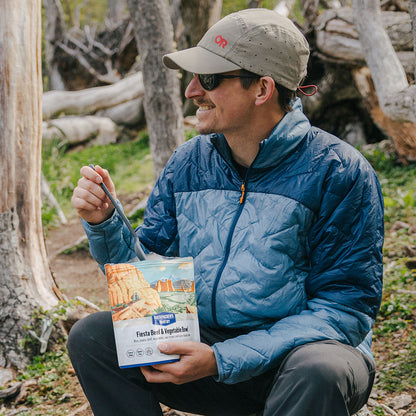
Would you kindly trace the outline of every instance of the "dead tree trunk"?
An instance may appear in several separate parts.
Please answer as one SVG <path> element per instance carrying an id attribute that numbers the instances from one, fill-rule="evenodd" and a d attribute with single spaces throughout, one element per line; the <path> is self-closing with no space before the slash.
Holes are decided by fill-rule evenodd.
<path id="1" fill-rule="evenodd" d="M 26 355 L 19 341 L 27 335 L 23 325 L 31 326 L 31 315 L 35 308 L 41 306 L 46 309 L 57 303 L 56 288 L 49 269 L 43 235 L 41 220 L 41 100 L 42 93 L 41 80 L 41 31 L 40 24 L 41 0 L 28 2 L 24 0 L 0 0 L 0 174 L 2 181 L 0 192 L 0 337 L 0 366 L 12 365 L 20 368 L 25 364 Z"/>
<path id="2" fill-rule="evenodd" d="M 368 120 L 363 123 L 365 140 L 372 142 L 382 138 L 391 138 L 396 146 L 397 152 L 403 161 L 415 160 L 415 146 L 416 124 L 405 117 L 393 117 L 391 113 L 382 108 L 381 99 L 374 82 L 377 77 L 379 84 L 384 84 L 381 91 L 387 106 L 396 103 L 400 111 L 415 114 L 414 110 L 408 111 L 412 104 L 405 95 L 414 87 L 407 88 L 407 79 L 411 80 L 415 71 L 415 53 L 413 49 L 413 38 L 409 13 L 402 11 L 387 11 L 379 12 L 379 23 L 369 16 L 368 11 L 369 3 L 365 2 L 365 6 L 359 6 L 360 19 L 365 16 L 360 30 L 365 34 L 359 34 L 354 20 L 352 7 L 347 7 L 323 11 L 315 21 L 315 36 L 311 38 L 313 44 L 312 63 L 311 68 L 312 82 L 319 85 L 318 95 L 304 99 L 305 110 L 310 107 L 318 118 L 327 111 L 333 120 L 334 105 L 328 106 L 328 101 L 341 102 L 345 109 L 345 104 L 352 104 L 351 111 L 360 117 L 353 124 L 361 123 L 361 119 Z M 390 73 L 393 60 L 387 57 L 392 53 L 397 56 L 395 66 L 401 68 L 398 79 L 402 79 L 402 100 L 393 100 L 392 90 L 387 94 L 385 88 L 394 88 L 396 77 Z M 330 84 L 331 79 L 338 79 L 342 73 L 348 75 L 341 85 Z M 382 37 L 389 47 L 381 46 L 379 34 L 380 30 L 389 36 Z M 376 65 L 370 66 L 367 54 L 372 54 Z M 325 128 L 320 122 L 315 116 L 314 124 Z M 366 47 L 362 46 L 362 37 L 366 39 Z M 376 66 L 378 72 L 372 77 Z M 330 87 L 324 91 L 322 85 Z M 348 86 L 348 96 L 344 93 Z M 377 40 L 373 41 L 374 36 Z"/>
<path id="3" fill-rule="evenodd" d="M 413 40 L 413 49 L 416 56 L 416 0 L 409 0 L 409 12 L 411 19 L 412 24 Z M 415 70 L 414 75 L 416 81 L 416 64 L 415 66 Z"/>
<path id="4" fill-rule="evenodd" d="M 372 75 L 381 107 L 388 117 L 398 121 L 405 121 L 416 122 L 416 86 L 414 89 L 409 87 L 405 72 L 394 50 L 390 40 L 381 22 L 381 12 L 378 0 L 353 0 L 353 11 L 354 19 L 366 60 Z"/>
<path id="5" fill-rule="evenodd" d="M 66 30 L 64 20 L 64 14 L 60 0 L 43 0 L 46 19 L 45 36 L 45 50 L 49 84 L 49 89 L 58 90 L 65 90 L 64 82 L 58 68 L 58 64 L 56 56 L 56 45 L 64 39 Z"/>
<path id="6" fill-rule="evenodd" d="M 220 19 L 223 0 L 173 0 L 171 7 L 172 20 L 175 31 L 175 37 L 177 44 L 177 49 L 180 50 L 195 46 L 200 40 L 208 29 Z M 183 94 L 187 86 L 192 78 L 192 74 L 183 70 L 181 81 L 181 90 Z M 184 115 L 195 114 L 196 108 L 191 100 L 186 100 L 184 104 Z"/>
<path id="7" fill-rule="evenodd" d="M 163 55 L 173 51 L 173 31 L 168 8 L 167 0 L 129 0 L 129 9 L 131 17 L 135 24 L 135 35 L 141 61 L 144 85 L 144 107 L 149 135 L 150 147 L 154 168 L 154 172 L 156 179 L 176 147 L 184 141 L 184 132 L 179 83 L 177 73 L 164 67 L 162 63 Z"/>
<path id="8" fill-rule="evenodd" d="M 108 12 L 107 17 L 110 22 L 110 23 L 115 24 L 119 23 L 123 18 L 127 9 L 127 1 L 125 0 L 108 0 Z"/>
<path id="9" fill-rule="evenodd" d="M 172 19 L 175 30 L 175 37 L 177 40 L 178 48 L 179 50 L 195 46 L 209 28 L 219 20 L 221 16 L 222 4 L 222 0 L 172 0 Z"/>
<path id="10" fill-rule="evenodd" d="M 371 73 L 380 106 L 384 114 L 393 121 L 406 123 L 405 131 L 392 137 L 399 155 L 406 161 L 416 161 L 416 86 L 409 86 L 405 72 L 394 50 L 391 42 L 382 24 L 380 7 L 378 0 L 353 0 L 353 16 L 367 63 Z"/>
<path id="11" fill-rule="evenodd" d="M 305 20 L 305 31 L 310 31 L 319 13 L 318 8 L 319 4 L 319 0 L 301 0 L 302 14 Z"/>

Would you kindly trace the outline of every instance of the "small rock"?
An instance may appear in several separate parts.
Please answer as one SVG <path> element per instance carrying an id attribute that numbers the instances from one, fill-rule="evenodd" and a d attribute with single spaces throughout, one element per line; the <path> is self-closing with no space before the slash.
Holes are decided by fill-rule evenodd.
<path id="1" fill-rule="evenodd" d="M 9 382 L 13 380 L 14 376 L 13 370 L 12 370 L 8 368 L 0 368 L 0 387 L 5 387 Z"/>
<path id="2" fill-rule="evenodd" d="M 413 400 L 411 395 L 409 394 L 404 393 L 391 399 L 388 403 L 396 410 L 401 409 L 411 404 Z"/>
<path id="3" fill-rule="evenodd" d="M 384 397 L 388 394 L 382 390 L 376 389 L 378 388 L 373 388 L 371 392 L 370 397 L 374 399 L 378 399 L 380 397 Z"/>
<path id="4" fill-rule="evenodd" d="M 407 260 L 405 263 L 406 267 L 411 270 L 416 269 L 416 258 L 414 258 Z M 412 247 L 413 251 L 412 250 L 411 254 L 414 255 L 416 254 L 416 247 Z"/>
<path id="5" fill-rule="evenodd" d="M 403 221 L 398 220 L 400 221 L 396 221 L 391 228 L 391 231 L 396 231 L 402 229 L 409 229 L 411 227 L 410 224 L 407 223 Z"/>

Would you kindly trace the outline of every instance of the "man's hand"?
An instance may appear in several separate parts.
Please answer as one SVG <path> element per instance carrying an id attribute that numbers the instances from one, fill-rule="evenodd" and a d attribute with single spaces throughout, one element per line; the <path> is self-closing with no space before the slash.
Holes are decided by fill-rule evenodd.
<path id="1" fill-rule="evenodd" d="M 151 366 L 140 367 L 144 376 L 149 383 L 165 383 L 170 382 L 178 385 L 197 380 L 209 376 L 218 374 L 217 366 L 214 353 L 211 347 L 202 343 L 189 341 L 181 343 L 175 342 L 159 344 L 159 350 L 166 354 L 180 354 L 180 360 L 176 362 Z"/>
<path id="2" fill-rule="evenodd" d="M 82 178 L 78 181 L 78 185 L 74 190 L 72 198 L 72 205 L 83 219 L 90 223 L 97 224 L 102 222 L 111 217 L 114 211 L 114 207 L 100 185 L 101 181 L 105 184 L 112 196 L 116 199 L 115 188 L 108 171 L 96 165 L 94 170 L 88 166 L 83 166 L 80 171 Z"/>

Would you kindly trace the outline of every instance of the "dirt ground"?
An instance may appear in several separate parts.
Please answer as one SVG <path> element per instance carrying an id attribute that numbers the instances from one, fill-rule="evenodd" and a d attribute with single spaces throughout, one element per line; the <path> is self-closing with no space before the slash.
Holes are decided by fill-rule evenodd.
<path id="1" fill-rule="evenodd" d="M 81 297 L 93 303 L 104 310 L 109 310 L 109 303 L 105 277 L 96 263 L 86 249 L 63 255 L 62 251 L 79 243 L 85 236 L 82 226 L 78 217 L 70 220 L 67 224 L 48 231 L 46 238 L 46 243 L 49 261 L 52 272 L 58 286 L 64 295 L 69 299 Z M 74 374 L 72 375 L 70 390 L 71 400 L 66 404 L 61 404 L 68 407 L 66 414 L 70 416 L 94 416 Z M 401 409 L 395 412 L 380 402 L 387 402 L 387 397 L 383 397 L 385 392 L 380 393 L 374 392 L 371 397 L 377 397 L 377 402 L 370 398 L 369 405 L 369 410 L 359 414 L 365 416 L 379 414 L 394 414 L 400 416 L 413 414 L 412 405 L 406 406 L 407 410 Z M 193 416 L 168 408 L 163 408 L 165 416 Z M 387 413 L 377 413 L 376 410 L 384 409 Z M 376 355 L 380 355 L 380 351 L 376 351 Z"/>
<path id="2" fill-rule="evenodd" d="M 86 236 L 79 219 L 75 218 L 70 220 L 67 224 L 60 227 L 49 230 L 46 236 L 46 244 L 50 267 L 57 284 L 64 295 L 69 299 L 73 299 L 78 296 L 82 297 L 104 309 L 108 308 L 108 297 L 105 276 L 87 250 L 83 250 L 77 251 L 71 254 L 62 254 L 62 251 L 74 245 Z"/>

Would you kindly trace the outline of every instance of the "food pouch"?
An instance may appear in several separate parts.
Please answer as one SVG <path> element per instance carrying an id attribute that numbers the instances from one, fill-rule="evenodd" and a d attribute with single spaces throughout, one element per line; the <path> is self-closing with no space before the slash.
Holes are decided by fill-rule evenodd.
<path id="1" fill-rule="evenodd" d="M 157 346 L 159 343 L 173 341 L 200 341 L 195 292 L 193 258 L 186 258 L 166 258 L 119 264 L 109 264 L 105 265 L 119 367 L 124 368 L 171 362 L 179 360 L 179 355 L 167 355 L 160 352 Z"/>

